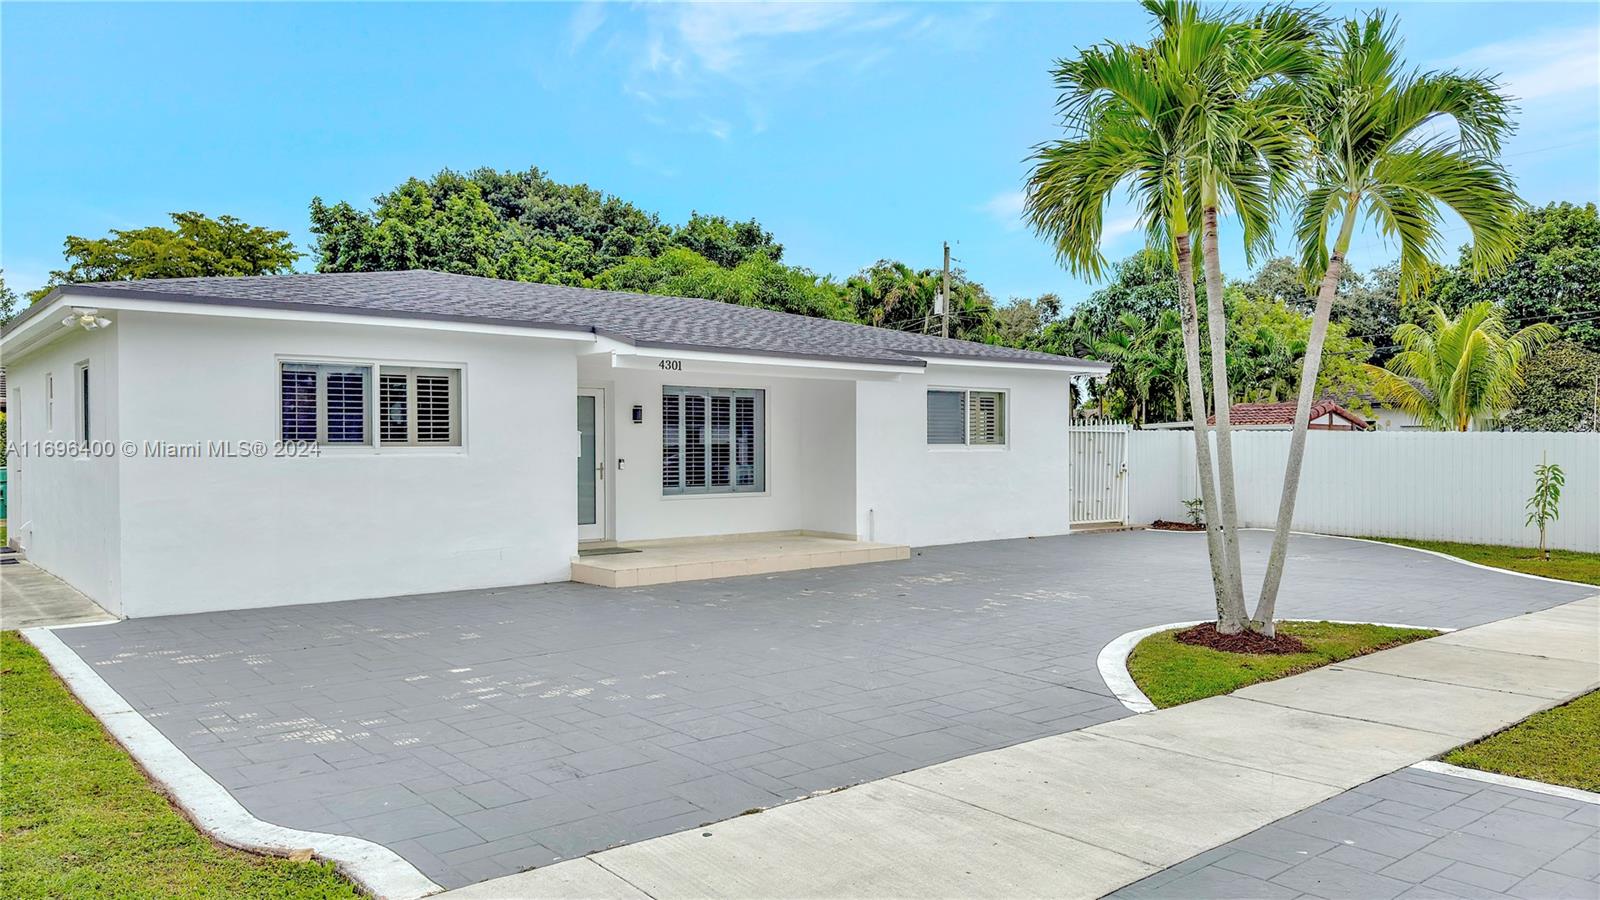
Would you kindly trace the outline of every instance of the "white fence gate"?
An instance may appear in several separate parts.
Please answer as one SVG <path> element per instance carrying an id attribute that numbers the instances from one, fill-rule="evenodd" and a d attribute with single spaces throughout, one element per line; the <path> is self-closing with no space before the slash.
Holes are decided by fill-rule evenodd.
<path id="1" fill-rule="evenodd" d="M 1131 426 L 1125 423 L 1111 422 L 1091 424 L 1076 424 L 1069 426 L 1071 524 L 1125 524 L 1127 519 L 1128 482 L 1127 473 L 1127 453 Z"/>

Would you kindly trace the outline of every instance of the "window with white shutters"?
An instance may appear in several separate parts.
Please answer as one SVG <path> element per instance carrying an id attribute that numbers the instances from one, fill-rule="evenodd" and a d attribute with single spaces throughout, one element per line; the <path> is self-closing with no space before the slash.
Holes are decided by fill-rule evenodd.
<path id="1" fill-rule="evenodd" d="M 456 446 L 460 445 L 459 410 L 459 370 L 416 367 L 382 366 L 379 371 L 379 442 L 381 446 Z"/>
<path id="2" fill-rule="evenodd" d="M 280 436 L 284 442 L 302 442 L 335 445 L 359 445 L 369 443 L 368 385 L 371 369 L 361 365 L 283 362 L 280 371 Z"/>
<path id="3" fill-rule="evenodd" d="M 927 412 L 926 431 L 928 445 L 979 446 L 1004 446 L 1007 442 L 1006 393 L 1002 391 L 939 388 L 927 390 Z"/>
<path id="4" fill-rule="evenodd" d="M 396 447 L 455 446 L 461 445 L 460 370 L 353 363 L 284 362 L 280 364 L 280 436 L 283 441 L 332 445 Z"/>
<path id="5" fill-rule="evenodd" d="M 765 444 L 764 391 L 757 389 L 738 389 L 665 386 L 662 397 L 662 490 L 665 495 L 759 492 L 765 491 Z"/>

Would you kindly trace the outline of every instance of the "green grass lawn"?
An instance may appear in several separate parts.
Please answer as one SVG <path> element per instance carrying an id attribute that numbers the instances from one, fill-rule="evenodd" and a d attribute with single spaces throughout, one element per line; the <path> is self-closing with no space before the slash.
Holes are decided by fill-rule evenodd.
<path id="1" fill-rule="evenodd" d="M 1560 550 L 1550 550 L 1551 559 L 1547 561 L 1539 558 L 1537 550 L 1531 548 L 1389 538 L 1367 538 L 1373 540 L 1443 553 L 1487 566 L 1563 580 L 1600 585 L 1600 554 Z"/>
<path id="2" fill-rule="evenodd" d="M 1150 635 L 1138 643 L 1128 659 L 1128 669 L 1137 685 L 1159 709 L 1230 692 L 1254 683 L 1276 679 L 1363 654 L 1433 636 L 1439 633 L 1429 629 L 1410 629 L 1373 625 L 1350 625 L 1325 622 L 1281 622 L 1277 632 L 1296 636 L 1310 648 L 1309 652 L 1283 655 L 1262 655 L 1231 653 L 1180 643 L 1173 637 L 1180 628 Z"/>
<path id="3" fill-rule="evenodd" d="M 1441 759 L 1449 764 L 1591 791 L 1600 791 L 1600 692 L 1591 692 L 1564 705 L 1535 715 L 1510 728 L 1450 752 Z"/>
<path id="4" fill-rule="evenodd" d="M 43 658 L 14 632 L 0 632 L 0 831 L 0 897 L 145 898 L 353 898 L 361 895 L 329 865 L 249 854 L 216 845 L 200 833 L 155 790 L 132 761 L 56 678 Z"/>

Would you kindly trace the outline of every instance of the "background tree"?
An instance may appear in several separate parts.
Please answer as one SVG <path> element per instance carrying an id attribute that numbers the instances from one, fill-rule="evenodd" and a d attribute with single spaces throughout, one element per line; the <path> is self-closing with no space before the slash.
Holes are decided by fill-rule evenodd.
<path id="1" fill-rule="evenodd" d="M 1058 294 L 1046 292 L 1035 298 L 1013 298 L 1009 303 L 993 308 L 994 337 L 1000 345 L 1031 349 L 1038 349 L 1044 329 L 1061 318 L 1062 302 Z"/>
<path id="2" fill-rule="evenodd" d="M 941 283 L 941 270 L 931 268 L 915 269 L 901 262 L 881 260 L 843 282 L 843 298 L 856 320 L 866 324 L 908 332 L 939 334 L 939 320 L 933 316 L 935 298 Z M 982 285 L 969 279 L 964 271 L 958 268 L 951 271 L 951 338 L 986 342 L 998 341 L 993 299 Z"/>
<path id="3" fill-rule="evenodd" d="M 196 211 L 170 213 L 174 227 L 156 226 L 126 230 L 114 229 L 104 238 L 66 237 L 63 251 L 69 267 L 51 273 L 49 283 L 30 295 L 35 301 L 60 284 L 135 279 L 276 274 L 289 272 L 300 255 L 288 239 L 288 232 L 250 225 L 227 215 L 214 219 Z"/>
<path id="4" fill-rule="evenodd" d="M 724 268 L 688 248 L 674 247 L 655 257 L 634 257 L 603 273 L 592 282 L 596 288 L 707 299 L 810 316 L 851 320 L 851 312 L 836 284 L 802 269 L 783 265 L 762 253 L 755 253 L 733 268 Z"/>
<path id="5" fill-rule="evenodd" d="M 1518 247 L 1505 268 L 1476 279 L 1469 248 L 1463 248 L 1460 263 L 1442 271 L 1427 298 L 1453 315 L 1469 305 L 1488 300 L 1502 305 L 1509 328 L 1520 328 L 1536 322 L 1547 322 L 1561 329 L 1565 337 L 1593 352 L 1600 352 L 1600 216 L 1594 204 L 1553 203 L 1541 208 L 1523 211 L 1513 221 Z"/>
<path id="6" fill-rule="evenodd" d="M 1468 307 L 1454 320 L 1437 306 L 1432 308 L 1427 327 L 1405 322 L 1395 332 L 1396 343 L 1402 348 L 1384 368 L 1369 367 L 1376 380 L 1378 394 L 1418 418 L 1426 427 L 1467 432 L 1475 421 L 1495 416 L 1509 408 L 1522 379 L 1521 366 L 1530 353 L 1560 334 L 1557 328 L 1546 323 L 1536 323 L 1513 333 L 1507 327 L 1503 313 L 1494 303 L 1483 301 Z"/>
<path id="7" fill-rule="evenodd" d="M 1540 348 L 1527 359 L 1523 367 L 1524 384 L 1518 388 L 1511 402 L 1511 411 L 1503 420 L 1503 427 L 1510 431 L 1593 432 L 1600 431 L 1600 353 L 1591 352 L 1575 341 L 1560 340 Z"/>
<path id="8" fill-rule="evenodd" d="M 1251 629 L 1273 636 L 1275 607 L 1286 558 L 1307 434 L 1333 303 L 1357 218 L 1365 212 L 1387 234 L 1400 239 L 1400 295 L 1406 296 L 1431 275 L 1446 208 L 1463 219 L 1473 232 L 1469 261 L 1477 278 L 1505 264 L 1514 247 L 1514 232 L 1508 224 L 1520 206 L 1507 173 L 1494 157 L 1511 128 L 1509 104 L 1491 79 L 1457 73 L 1410 73 L 1402 67 L 1399 38 L 1382 13 L 1371 13 L 1336 30 L 1316 80 L 1300 95 L 1312 150 L 1296 230 L 1308 283 L 1320 282 L 1304 363 L 1272 547 Z M 1509 370 L 1488 366 L 1483 372 L 1503 375 L 1505 380 L 1474 387 L 1454 385 L 1445 401 L 1471 403 L 1467 395 L 1480 394 L 1484 403 L 1500 403 L 1514 381 L 1521 342 L 1508 342 Z M 1416 404 L 1416 389 L 1402 378 L 1385 376 L 1379 385 L 1392 396 Z M 1401 373 L 1421 365 L 1420 343 L 1389 362 Z M 1454 138 L 1434 138 L 1442 119 L 1455 124 Z M 1488 329 L 1478 333 L 1493 339 L 1493 321 L 1473 317 Z M 1402 325 L 1396 339 L 1417 336 Z M 1340 227 L 1330 246 L 1329 233 L 1336 218 Z M 1475 364 L 1471 355 L 1461 360 L 1467 372 Z"/>
<path id="9" fill-rule="evenodd" d="M 0 327 L 7 325 L 17 315 L 18 298 L 15 292 L 5 282 L 3 269 L 0 269 Z"/>

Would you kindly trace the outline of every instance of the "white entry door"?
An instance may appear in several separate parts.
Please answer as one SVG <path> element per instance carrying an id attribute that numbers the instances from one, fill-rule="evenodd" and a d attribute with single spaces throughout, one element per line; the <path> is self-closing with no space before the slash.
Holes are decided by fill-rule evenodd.
<path id="1" fill-rule="evenodd" d="M 609 481 L 606 463 L 604 426 L 606 422 L 603 391 L 596 389 L 579 389 L 577 399 L 578 456 L 577 461 L 577 508 L 578 537 L 580 541 L 606 539 L 606 513 Z"/>

